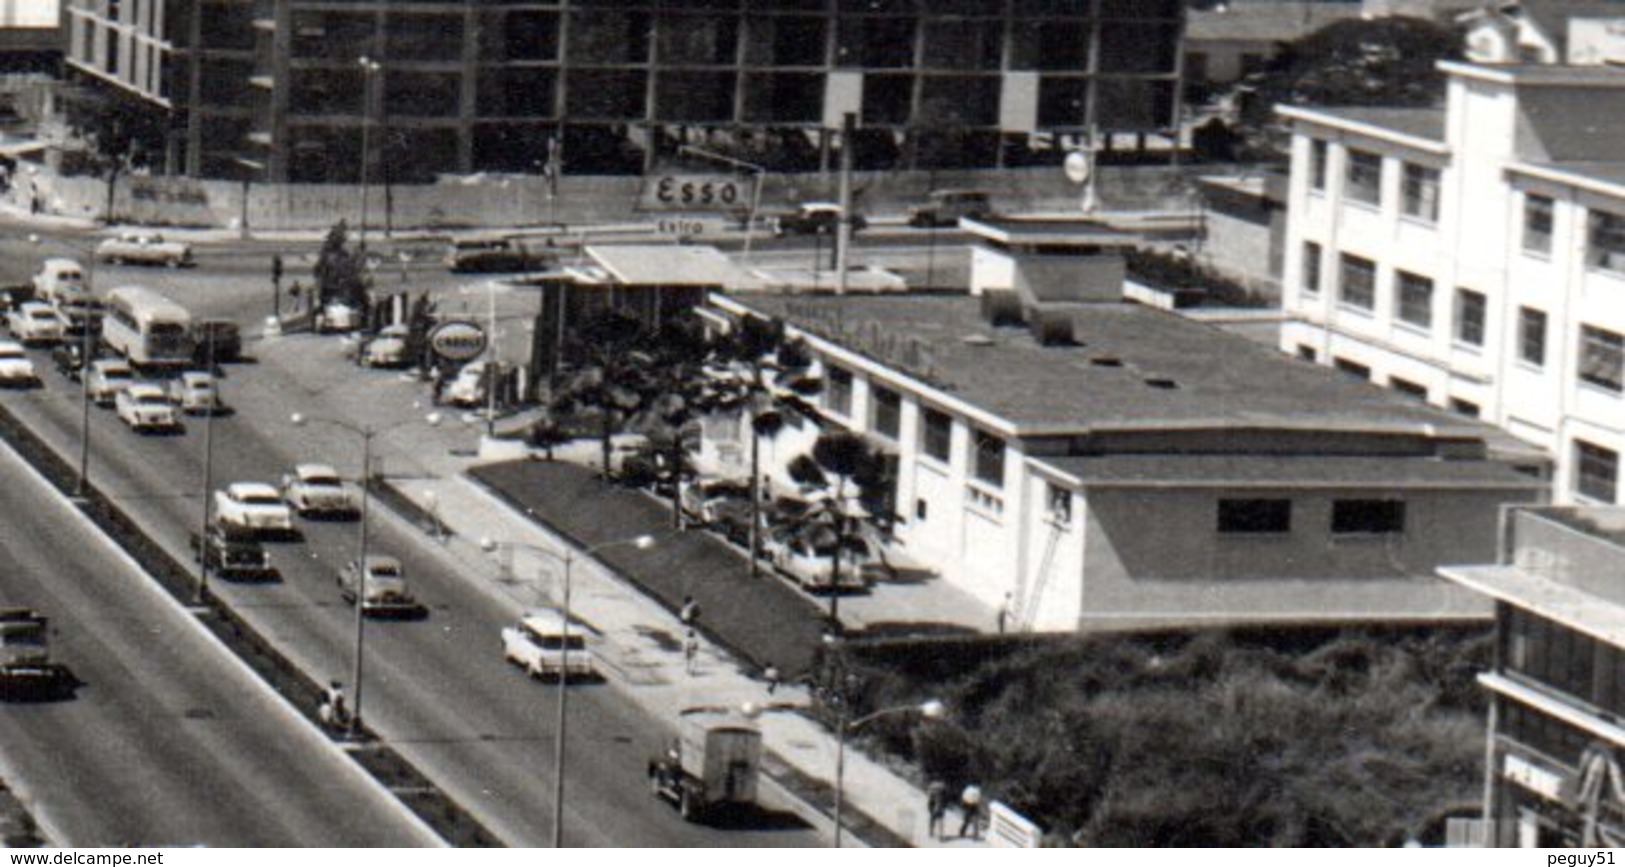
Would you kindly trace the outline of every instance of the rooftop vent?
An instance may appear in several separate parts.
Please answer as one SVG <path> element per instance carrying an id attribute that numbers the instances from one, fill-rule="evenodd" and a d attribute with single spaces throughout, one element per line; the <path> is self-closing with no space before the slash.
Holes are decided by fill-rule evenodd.
<path id="1" fill-rule="evenodd" d="M 1166 378 L 1149 378 L 1144 381 L 1149 387 L 1166 390 L 1173 390 L 1178 388 L 1177 384 L 1174 380 Z"/>
<path id="2" fill-rule="evenodd" d="M 984 347 L 993 345 L 995 341 L 987 335 L 978 333 L 972 333 L 961 336 L 961 342 L 970 346 Z"/>
<path id="3" fill-rule="evenodd" d="M 1123 362 L 1119 359 L 1114 357 L 1095 357 L 1090 359 L 1091 364 L 1098 367 L 1119 368 L 1123 366 Z"/>
<path id="4" fill-rule="evenodd" d="M 985 290 L 981 297 L 981 311 L 984 319 L 993 326 L 1020 326 L 1023 322 L 1020 299 L 1016 292 L 1001 290 Z"/>

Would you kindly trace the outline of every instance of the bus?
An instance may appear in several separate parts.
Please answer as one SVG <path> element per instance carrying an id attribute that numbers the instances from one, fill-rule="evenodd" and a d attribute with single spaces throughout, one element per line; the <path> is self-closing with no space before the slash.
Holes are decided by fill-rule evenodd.
<path id="1" fill-rule="evenodd" d="M 140 286 L 126 286 L 113 289 L 107 294 L 101 341 L 115 352 L 126 358 L 134 368 L 188 367 L 192 362 L 195 347 L 190 314 L 184 307 L 155 291 Z"/>

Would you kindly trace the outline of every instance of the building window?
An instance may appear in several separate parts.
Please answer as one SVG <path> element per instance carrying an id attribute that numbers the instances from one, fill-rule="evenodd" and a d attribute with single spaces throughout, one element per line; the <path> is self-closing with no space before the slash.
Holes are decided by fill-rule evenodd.
<path id="1" fill-rule="evenodd" d="M 1360 380 L 1370 381 L 1372 372 L 1369 366 L 1344 358 L 1338 357 L 1334 359 L 1333 365 L 1337 370 Z"/>
<path id="2" fill-rule="evenodd" d="M 1550 254 L 1552 246 L 1554 203 L 1550 197 L 1527 193 L 1524 198 L 1523 229 L 1522 247 L 1524 251 L 1540 254 Z"/>
<path id="3" fill-rule="evenodd" d="M 1315 347 L 1303 344 L 1299 344 L 1297 348 L 1297 357 L 1301 360 L 1312 362 L 1318 361 L 1318 352 Z"/>
<path id="4" fill-rule="evenodd" d="M 1070 489 L 1051 482 L 1047 483 L 1046 510 L 1047 517 L 1053 522 L 1061 524 L 1070 524 L 1072 517 L 1072 506 L 1073 494 Z"/>
<path id="5" fill-rule="evenodd" d="M 1619 456 L 1616 451 L 1577 439 L 1574 442 L 1574 490 L 1583 496 L 1607 504 L 1615 504 L 1617 493 Z"/>
<path id="6" fill-rule="evenodd" d="M 1377 154 L 1348 148 L 1346 155 L 1344 196 L 1351 201 L 1380 206 L 1381 200 L 1382 157 Z"/>
<path id="7" fill-rule="evenodd" d="M 1437 221 L 1439 212 L 1440 171 L 1434 168 L 1406 162 L 1404 166 L 1402 189 L 1402 208 L 1405 215 L 1432 223 Z"/>
<path id="8" fill-rule="evenodd" d="M 1320 244 L 1313 242 L 1304 242 L 1303 249 L 1303 259 L 1301 269 L 1301 289 L 1306 294 L 1319 294 L 1321 285 L 1322 261 L 1322 248 Z"/>
<path id="9" fill-rule="evenodd" d="M 1458 288 L 1456 293 L 1455 338 L 1459 342 L 1474 346 L 1482 346 L 1484 342 L 1486 307 L 1486 300 L 1483 294 L 1475 291 Z"/>
<path id="10" fill-rule="evenodd" d="M 1339 298 L 1342 303 L 1368 311 L 1374 309 L 1376 265 L 1370 260 L 1343 253 L 1340 258 L 1339 283 Z"/>
<path id="11" fill-rule="evenodd" d="M 1328 145 L 1326 141 L 1317 139 L 1310 139 L 1310 185 L 1313 190 L 1322 191 L 1326 189 L 1328 166 Z"/>
<path id="12" fill-rule="evenodd" d="M 1471 418 L 1479 418 L 1481 414 L 1481 407 L 1477 403 L 1460 398 L 1452 398 L 1450 402 L 1450 407 L 1452 411 L 1460 415 Z"/>
<path id="13" fill-rule="evenodd" d="M 826 371 L 825 380 L 825 408 L 849 417 L 852 409 L 853 378 L 851 371 L 829 365 Z"/>
<path id="14" fill-rule="evenodd" d="M 1291 528 L 1291 501 L 1286 499 L 1219 499 L 1217 511 L 1217 532 L 1224 534 L 1288 533 Z"/>
<path id="15" fill-rule="evenodd" d="M 1427 387 L 1419 383 L 1397 377 L 1389 376 L 1388 385 L 1395 391 L 1405 395 L 1419 399 L 1425 402 L 1429 397 Z"/>
<path id="16" fill-rule="evenodd" d="M 872 431 L 895 441 L 900 438 L 901 424 L 901 394 L 888 388 L 874 387 L 872 391 Z"/>
<path id="17" fill-rule="evenodd" d="M 921 417 L 921 449 L 927 456 L 945 463 L 950 461 L 952 418 L 945 413 L 930 408 L 922 408 Z"/>
<path id="18" fill-rule="evenodd" d="M 1371 534 L 1396 534 L 1404 532 L 1405 516 L 1405 502 L 1396 500 L 1338 500 L 1333 503 L 1331 523 L 1331 533 L 1338 535 Z"/>
<path id="19" fill-rule="evenodd" d="M 1397 317 L 1403 322 L 1426 329 L 1431 327 L 1432 319 L 1432 304 L 1434 284 L 1430 278 L 1401 271 L 1397 275 Z"/>
<path id="20" fill-rule="evenodd" d="M 1581 325 L 1580 352 L 1578 362 L 1578 374 L 1581 381 L 1619 393 L 1625 386 L 1625 339 L 1620 334 L 1592 326 Z"/>
<path id="21" fill-rule="evenodd" d="M 1547 315 L 1542 311 L 1526 307 L 1519 307 L 1519 359 L 1537 367 L 1543 367 L 1545 363 Z"/>
<path id="22" fill-rule="evenodd" d="M 1592 210 L 1589 215 L 1588 226 L 1587 262 L 1591 267 L 1618 272 L 1625 272 L 1625 218 L 1608 212 Z"/>
<path id="23" fill-rule="evenodd" d="M 976 480 L 995 487 L 1002 487 L 1004 476 L 1005 442 L 996 435 L 980 430 L 975 430 L 972 475 Z"/>

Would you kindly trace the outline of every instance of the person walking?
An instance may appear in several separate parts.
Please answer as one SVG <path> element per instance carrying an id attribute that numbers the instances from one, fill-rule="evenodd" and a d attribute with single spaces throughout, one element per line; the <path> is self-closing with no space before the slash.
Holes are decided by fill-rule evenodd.
<path id="1" fill-rule="evenodd" d="M 691 595 L 685 595 L 679 610 L 680 621 L 687 627 L 693 627 L 696 623 L 701 611 L 699 604 Z"/>
<path id="2" fill-rule="evenodd" d="M 941 840 L 948 804 L 948 795 L 946 783 L 939 779 L 934 779 L 929 782 L 927 789 L 928 833 L 932 840 Z"/>
<path id="3" fill-rule="evenodd" d="M 764 662 L 763 674 L 767 684 L 766 690 L 768 695 L 773 695 L 778 687 L 780 682 L 781 676 L 777 667 L 770 661 Z"/>
<path id="4" fill-rule="evenodd" d="M 693 676 L 696 670 L 699 647 L 699 640 L 696 632 L 693 628 L 689 628 L 686 633 L 683 650 L 685 659 L 685 670 L 688 675 Z"/>
<path id="5" fill-rule="evenodd" d="M 962 820 L 959 832 L 961 838 L 968 837 L 975 839 L 980 839 L 982 800 L 982 791 L 977 784 L 971 783 L 964 788 L 961 794 L 960 803 L 962 815 Z"/>

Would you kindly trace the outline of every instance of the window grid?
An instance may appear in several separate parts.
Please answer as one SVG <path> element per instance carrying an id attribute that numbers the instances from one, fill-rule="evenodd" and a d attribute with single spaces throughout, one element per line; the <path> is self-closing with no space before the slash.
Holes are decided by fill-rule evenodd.
<path id="1" fill-rule="evenodd" d="M 1437 222 L 1439 213 L 1440 171 L 1434 168 L 1406 162 L 1402 182 L 1402 208 L 1405 215 L 1426 221 L 1430 223 Z"/>
<path id="2" fill-rule="evenodd" d="M 1344 196 L 1351 201 L 1380 206 L 1381 198 L 1382 157 L 1377 154 L 1353 149 L 1348 149 L 1344 177 L 1345 183 Z"/>
<path id="3" fill-rule="evenodd" d="M 950 461 L 952 426 L 952 418 L 944 412 L 924 407 L 921 414 L 921 450 L 930 457 L 945 463 Z"/>
<path id="4" fill-rule="evenodd" d="M 877 387 L 872 390 L 872 427 L 875 433 L 893 440 L 899 440 L 901 431 L 901 410 L 902 398 L 898 392 L 885 388 Z"/>
<path id="5" fill-rule="evenodd" d="M 1547 316 L 1545 312 L 1527 307 L 1520 307 L 1519 344 L 1519 356 L 1522 361 L 1542 368 L 1545 364 Z"/>
<path id="6" fill-rule="evenodd" d="M 1431 278 L 1402 271 L 1397 274 L 1398 291 L 1397 296 L 1397 316 L 1402 321 L 1425 329 L 1431 327 L 1434 284 Z"/>
<path id="7" fill-rule="evenodd" d="M 1617 393 L 1625 389 L 1625 338 L 1614 332 L 1588 325 L 1581 325 L 1580 350 L 1578 362 L 1578 376 L 1582 381 Z"/>
<path id="8" fill-rule="evenodd" d="M 1577 439 L 1574 441 L 1575 463 L 1575 475 L 1574 490 L 1584 496 L 1608 504 L 1615 504 L 1617 493 L 1619 456 L 1616 451 Z"/>
<path id="9" fill-rule="evenodd" d="M 1310 140 L 1310 181 L 1311 189 L 1322 192 L 1326 189 L 1328 158 L 1328 144 L 1325 140 L 1314 139 Z"/>
<path id="10" fill-rule="evenodd" d="M 1376 266 L 1371 260 L 1343 253 L 1340 259 L 1339 286 L 1339 298 L 1342 303 L 1368 311 L 1374 309 Z"/>
<path id="11" fill-rule="evenodd" d="M 1219 499 L 1217 506 L 1217 533 L 1228 534 L 1288 533 L 1291 529 L 1291 500 L 1279 499 L 1255 498 L 1251 499 Z"/>
<path id="12" fill-rule="evenodd" d="M 852 408 L 853 375 L 850 371 L 837 367 L 831 366 L 826 370 L 825 399 L 826 408 L 846 416 L 850 416 Z"/>
<path id="13" fill-rule="evenodd" d="M 1482 293 L 1466 289 L 1458 289 L 1456 296 L 1455 337 L 1457 341 L 1474 346 L 1482 346 L 1484 341 L 1486 310 L 1486 299 Z"/>
<path id="14" fill-rule="evenodd" d="M 1533 194 L 1526 194 L 1524 201 L 1522 248 L 1526 251 L 1541 254 L 1550 254 L 1552 247 L 1554 203 L 1550 197 Z"/>
<path id="15" fill-rule="evenodd" d="M 1322 246 L 1315 242 L 1304 242 L 1301 272 L 1302 279 L 1301 284 L 1303 292 L 1307 294 L 1318 294 L 1321 288 L 1322 262 Z"/>
<path id="16" fill-rule="evenodd" d="M 1594 268 L 1625 273 L 1625 217 L 1602 211 L 1590 211 L 1588 219 L 1587 264 Z"/>
<path id="17" fill-rule="evenodd" d="M 974 446 L 972 474 L 976 480 L 994 487 L 1002 488 L 1004 477 L 1005 442 L 996 435 L 977 429 L 974 434 Z"/>

